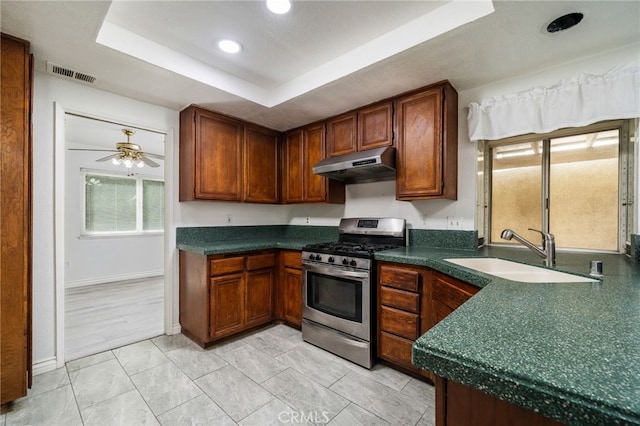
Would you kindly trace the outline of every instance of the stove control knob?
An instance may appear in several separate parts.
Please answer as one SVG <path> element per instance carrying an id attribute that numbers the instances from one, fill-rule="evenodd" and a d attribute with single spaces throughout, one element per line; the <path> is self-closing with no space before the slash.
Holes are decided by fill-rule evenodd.
<path id="1" fill-rule="evenodd" d="M 335 260 L 333 256 L 331 256 L 328 258 L 328 262 L 330 263 L 334 263 Z"/>
<path id="2" fill-rule="evenodd" d="M 354 259 L 353 258 L 350 262 L 350 266 L 356 266 L 357 264 L 356 260 Z"/>
<path id="3" fill-rule="evenodd" d="M 317 254 L 315 258 L 315 260 L 319 261 L 323 260 L 322 259 L 321 255 Z"/>
<path id="4" fill-rule="evenodd" d="M 309 260 L 313 260 L 315 259 L 315 255 L 314 254 L 310 254 L 308 257 Z"/>
<path id="5" fill-rule="evenodd" d="M 348 263 L 348 259 L 344 258 L 343 257 L 342 264 L 344 265 L 348 265 L 349 261 Z"/>

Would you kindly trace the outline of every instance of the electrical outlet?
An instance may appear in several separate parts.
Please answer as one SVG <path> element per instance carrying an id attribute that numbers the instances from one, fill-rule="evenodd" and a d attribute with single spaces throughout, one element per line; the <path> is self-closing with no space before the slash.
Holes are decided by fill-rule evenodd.
<path id="1" fill-rule="evenodd" d="M 310 217 L 306 217 L 306 224 L 309 224 L 310 222 Z"/>
<path id="2" fill-rule="evenodd" d="M 462 219 L 459 217 L 447 217 L 447 229 L 450 230 L 458 230 L 462 229 Z"/>
<path id="3" fill-rule="evenodd" d="M 226 215 L 226 224 L 232 224 L 232 216 L 233 215 L 230 214 Z"/>

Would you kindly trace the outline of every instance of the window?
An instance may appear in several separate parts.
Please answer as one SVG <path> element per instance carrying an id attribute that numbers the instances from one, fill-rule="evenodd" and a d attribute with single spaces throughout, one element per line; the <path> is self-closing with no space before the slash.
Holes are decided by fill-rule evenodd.
<path id="1" fill-rule="evenodd" d="M 477 195 L 484 200 L 478 222 L 484 225 L 484 239 L 494 243 L 515 244 L 501 239 L 500 232 L 508 227 L 533 242 L 540 241 L 540 235 L 527 229 L 532 228 L 554 234 L 558 248 L 621 252 L 629 240 L 633 219 L 631 197 L 633 190 L 633 159 L 628 120 L 602 123 L 582 128 L 565 129 L 545 135 L 530 135 L 479 144 L 479 184 L 485 190 Z"/>
<path id="2" fill-rule="evenodd" d="M 164 228 L 164 182 L 158 179 L 138 176 L 126 176 L 83 170 L 84 178 L 84 234 L 93 235 L 140 234 L 150 232 L 162 232 Z"/>

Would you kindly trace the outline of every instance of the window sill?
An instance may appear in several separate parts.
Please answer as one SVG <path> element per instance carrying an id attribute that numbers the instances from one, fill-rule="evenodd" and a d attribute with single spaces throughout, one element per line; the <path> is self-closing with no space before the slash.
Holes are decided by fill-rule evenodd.
<path id="1" fill-rule="evenodd" d="M 164 231 L 154 231 L 152 232 L 136 233 L 102 234 L 80 234 L 78 237 L 79 240 L 108 239 L 134 238 L 154 237 L 164 235 Z"/>

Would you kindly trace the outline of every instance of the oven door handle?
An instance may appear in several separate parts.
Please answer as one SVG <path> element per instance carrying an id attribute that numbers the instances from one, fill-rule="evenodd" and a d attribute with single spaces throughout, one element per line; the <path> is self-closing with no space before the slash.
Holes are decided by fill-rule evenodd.
<path id="1" fill-rule="evenodd" d="M 325 266 L 307 263 L 303 261 L 303 267 L 305 271 L 315 272 L 327 275 L 330 275 L 347 278 L 366 279 L 370 276 L 368 271 L 353 271 L 345 270 L 339 267 L 329 266 Z"/>

